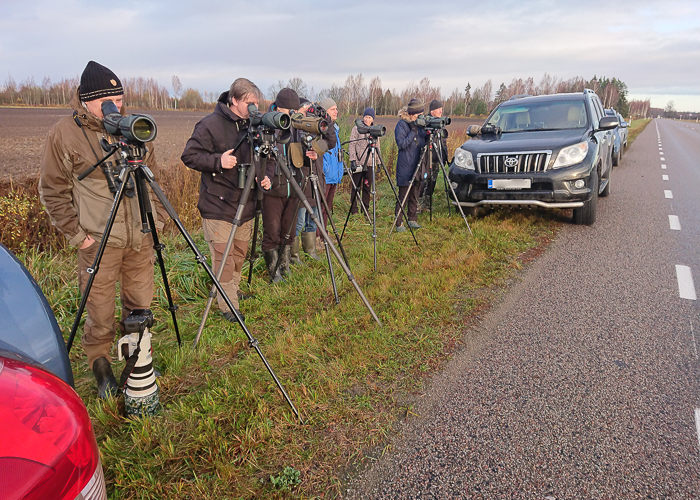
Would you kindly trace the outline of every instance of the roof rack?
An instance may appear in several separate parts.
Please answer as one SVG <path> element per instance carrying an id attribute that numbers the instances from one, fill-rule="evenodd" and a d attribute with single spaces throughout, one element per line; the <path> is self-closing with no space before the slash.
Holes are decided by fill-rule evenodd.
<path id="1" fill-rule="evenodd" d="M 509 100 L 513 100 L 526 97 L 531 97 L 531 95 L 529 94 L 518 94 L 520 95 L 515 95 L 509 98 Z"/>

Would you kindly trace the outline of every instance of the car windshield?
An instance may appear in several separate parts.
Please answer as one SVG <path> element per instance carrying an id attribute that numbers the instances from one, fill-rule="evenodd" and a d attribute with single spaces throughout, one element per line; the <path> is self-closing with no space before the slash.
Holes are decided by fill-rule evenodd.
<path id="1" fill-rule="evenodd" d="M 559 130 L 583 128 L 587 126 L 587 117 L 584 100 L 566 100 L 547 101 L 533 102 L 520 102 L 509 105 L 503 105 L 496 110 L 486 123 L 499 127 L 503 133 L 526 131 Z"/>

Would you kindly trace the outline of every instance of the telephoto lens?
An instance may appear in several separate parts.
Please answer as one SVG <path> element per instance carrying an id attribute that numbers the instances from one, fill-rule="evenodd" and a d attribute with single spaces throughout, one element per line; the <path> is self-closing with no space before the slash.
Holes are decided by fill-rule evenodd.
<path id="1" fill-rule="evenodd" d="M 102 103 L 101 108 L 103 115 L 103 124 L 108 133 L 114 136 L 123 136 L 128 142 L 143 143 L 152 141 L 156 138 L 157 132 L 157 128 L 154 120 L 151 116 L 143 114 L 137 114 L 125 116 L 121 115 L 115 103 L 109 100 Z"/>
<path id="2" fill-rule="evenodd" d="M 118 360 L 127 359 L 126 371 L 132 365 L 131 371 L 129 372 L 124 393 L 125 409 L 127 416 L 133 417 L 152 416 L 157 414 L 161 409 L 159 398 L 159 390 L 153 368 L 152 355 L 151 334 L 149 329 L 153 324 L 153 313 L 148 309 L 137 309 L 132 311 L 125 321 L 125 335 L 118 341 Z"/>

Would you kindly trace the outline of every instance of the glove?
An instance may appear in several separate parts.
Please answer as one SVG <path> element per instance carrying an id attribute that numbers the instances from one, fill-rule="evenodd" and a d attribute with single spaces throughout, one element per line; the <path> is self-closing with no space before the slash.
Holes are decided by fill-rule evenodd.
<path id="1" fill-rule="evenodd" d="M 353 173 L 361 173 L 362 171 L 362 166 L 357 164 L 357 162 L 353 160 L 352 162 L 351 160 L 351 169 Z"/>

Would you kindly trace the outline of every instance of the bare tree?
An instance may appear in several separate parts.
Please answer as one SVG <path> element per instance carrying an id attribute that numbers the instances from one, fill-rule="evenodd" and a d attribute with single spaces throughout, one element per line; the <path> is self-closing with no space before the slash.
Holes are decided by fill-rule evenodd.
<path id="1" fill-rule="evenodd" d="M 383 96 L 383 92 L 380 78 L 377 76 L 370 81 L 368 94 L 369 106 L 375 109 L 377 108 L 379 103 Z"/>
<path id="2" fill-rule="evenodd" d="M 277 95 L 282 88 L 285 88 L 286 84 L 283 80 L 278 80 L 278 82 L 274 83 L 268 87 L 268 97 L 271 101 L 275 100 Z"/>
<path id="3" fill-rule="evenodd" d="M 175 99 L 175 109 L 177 109 L 177 101 L 178 101 L 182 91 L 182 85 L 178 76 L 174 75 L 172 78 L 172 85 L 174 93 Z"/>
<path id="4" fill-rule="evenodd" d="M 307 91 L 308 89 L 306 83 L 299 77 L 294 77 L 289 79 L 287 86 L 295 91 L 301 97 L 307 97 Z"/>

